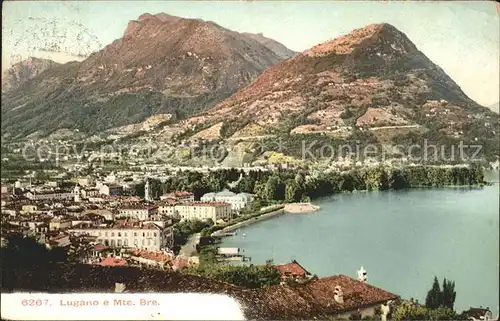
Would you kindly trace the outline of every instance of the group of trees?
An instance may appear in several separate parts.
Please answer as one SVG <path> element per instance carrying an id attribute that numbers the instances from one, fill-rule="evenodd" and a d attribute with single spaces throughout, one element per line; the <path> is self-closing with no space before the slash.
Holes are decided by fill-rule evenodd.
<path id="1" fill-rule="evenodd" d="M 228 283 L 248 288 L 259 288 L 267 286 L 279 284 L 281 281 L 281 273 L 271 265 L 237 265 L 222 264 L 218 263 L 216 258 L 217 252 L 216 246 L 212 245 L 205 245 L 200 248 L 199 252 L 200 264 L 197 266 L 184 269 L 182 273 L 194 274 L 218 280 L 219 281 Z"/>
<path id="2" fill-rule="evenodd" d="M 462 314 L 457 314 L 454 309 L 454 304 L 456 296 L 455 287 L 455 283 L 452 281 L 444 279 L 442 289 L 436 276 L 435 278 L 432 287 L 428 292 L 426 298 L 425 306 L 412 302 L 404 301 L 397 305 L 391 315 L 391 319 L 396 321 L 405 320 L 466 320 L 467 318 Z"/>
<path id="3" fill-rule="evenodd" d="M 443 281 L 442 290 L 437 278 L 435 276 L 432 288 L 429 291 L 426 297 L 426 307 L 431 309 L 444 308 L 448 308 L 453 310 L 453 308 L 456 296 L 455 287 L 455 283 L 451 281 L 444 279 Z"/>
<path id="4" fill-rule="evenodd" d="M 68 255 L 65 249 L 57 247 L 49 250 L 45 245 L 38 242 L 34 238 L 25 236 L 21 234 L 11 234 L 6 237 L 6 245 L 0 249 L 1 256 L 1 266 L 7 268 L 21 268 L 45 266 L 49 264 L 67 262 L 68 258 Z"/>
<path id="5" fill-rule="evenodd" d="M 174 236 L 174 246 L 173 250 L 176 254 L 180 250 L 180 246 L 185 245 L 190 235 L 201 232 L 208 229 L 213 226 L 213 222 L 209 221 L 193 220 L 188 220 L 177 223 L 174 226 L 173 232 Z"/>
<path id="6" fill-rule="evenodd" d="M 217 192 L 229 187 L 229 183 L 239 181 L 232 189 L 235 192 L 244 192 L 256 194 L 261 206 L 278 202 L 291 202 L 306 201 L 344 191 L 401 189 L 415 187 L 468 186 L 484 184 L 482 168 L 476 166 L 466 167 L 442 167 L 418 166 L 399 168 L 381 166 L 355 169 L 343 172 L 325 172 L 312 175 L 306 170 L 281 170 L 273 172 L 265 171 L 251 171 L 247 173 L 235 169 L 211 171 L 207 173 L 191 172 L 180 172 L 164 182 L 152 181 L 153 193 L 157 197 L 164 193 L 176 191 L 193 191 L 196 199 L 209 192 Z"/>

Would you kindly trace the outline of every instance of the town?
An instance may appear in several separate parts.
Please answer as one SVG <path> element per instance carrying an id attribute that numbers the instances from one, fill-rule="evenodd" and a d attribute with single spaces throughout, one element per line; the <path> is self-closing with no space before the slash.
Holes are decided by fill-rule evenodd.
<path id="1" fill-rule="evenodd" d="M 43 181 L 28 175 L 11 183 L 3 183 L 1 188 L 2 248 L 9 247 L 9 242 L 16 242 L 16 236 L 31 239 L 50 251 L 59 254 L 59 258 L 72 264 L 82 264 L 106 269 L 135 268 L 187 275 L 195 274 L 221 280 L 219 276 L 207 272 L 208 266 L 215 266 L 222 271 L 231 267 L 234 261 L 248 261 L 252 259 L 241 254 L 241 249 L 217 246 L 221 237 L 237 234 L 239 227 L 288 212 L 304 212 L 318 210 L 317 206 L 307 203 L 262 203 L 261 195 L 233 191 L 244 178 L 244 172 L 232 168 L 234 182 L 228 182 L 220 192 L 195 193 L 185 190 L 173 191 L 159 195 L 155 181 L 147 176 L 137 177 L 137 173 L 121 172 L 95 173 L 67 180 L 57 179 Z M 312 293 L 328 287 L 332 292 L 332 297 L 323 304 L 344 304 L 349 301 L 347 310 L 335 309 L 327 315 L 334 317 L 357 317 L 374 318 L 392 316 L 392 310 L 399 311 L 408 304 L 415 307 L 420 306 L 418 301 L 404 300 L 397 295 L 367 284 L 367 272 L 362 268 L 351 276 L 338 275 L 320 278 L 312 274 L 296 261 L 275 264 L 271 258 L 255 272 L 271 279 L 265 282 L 247 283 L 242 279 L 233 281 L 239 286 L 254 288 L 257 293 L 268 286 L 275 287 L 306 284 Z M 359 293 L 363 299 L 359 300 L 348 295 L 345 302 L 342 293 Z M 126 285 L 117 283 L 115 291 L 125 291 Z M 468 312 L 460 315 L 442 310 L 447 315 L 466 317 Z M 483 315 L 491 315 L 491 310 L 481 307 Z M 243 273 L 255 273 L 245 269 Z M 205 175 L 214 175 L 209 170 Z M 305 317 L 301 311 L 297 316 Z M 265 175 L 273 175 L 271 170 Z M 275 312 L 268 311 L 273 317 Z"/>

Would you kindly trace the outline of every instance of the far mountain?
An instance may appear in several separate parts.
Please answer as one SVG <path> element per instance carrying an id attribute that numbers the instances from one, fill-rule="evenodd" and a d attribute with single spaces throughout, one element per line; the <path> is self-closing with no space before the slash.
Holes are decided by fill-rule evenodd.
<path id="1" fill-rule="evenodd" d="M 243 34 L 252 38 L 265 46 L 271 50 L 276 54 L 281 57 L 281 58 L 286 59 L 290 58 L 296 55 L 297 53 L 289 49 L 282 44 L 272 39 L 265 37 L 264 37 L 262 33 L 255 34 L 249 33 L 243 33 Z"/>
<path id="2" fill-rule="evenodd" d="M 162 13 L 154 15 L 146 13 L 129 23 L 123 36 L 81 62 L 72 62 L 57 66 L 39 74 L 16 88 L 2 94 L 2 134 L 25 135 L 35 132 L 46 134 L 57 129 L 77 129 L 81 132 L 92 133 L 140 122 L 155 114 L 170 114 L 175 120 L 211 107 L 253 81 L 266 68 L 283 60 L 282 54 L 278 54 L 252 37 L 221 27 L 215 23 L 196 19 L 186 19 Z"/>
<path id="3" fill-rule="evenodd" d="M 3 72 L 2 79 L 2 92 L 13 90 L 18 88 L 26 82 L 31 79 L 48 69 L 60 65 L 52 60 L 30 57 L 27 59 L 19 62 L 13 65 L 8 69 Z"/>

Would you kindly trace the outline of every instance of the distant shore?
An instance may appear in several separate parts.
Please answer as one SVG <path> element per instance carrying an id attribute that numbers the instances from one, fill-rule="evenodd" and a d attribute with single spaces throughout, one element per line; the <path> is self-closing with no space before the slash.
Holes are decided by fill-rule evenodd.
<path id="1" fill-rule="evenodd" d="M 319 210 L 320 208 L 319 206 L 311 204 L 312 203 L 291 203 L 289 204 L 285 204 L 284 211 L 287 213 L 297 214 L 314 212 Z"/>

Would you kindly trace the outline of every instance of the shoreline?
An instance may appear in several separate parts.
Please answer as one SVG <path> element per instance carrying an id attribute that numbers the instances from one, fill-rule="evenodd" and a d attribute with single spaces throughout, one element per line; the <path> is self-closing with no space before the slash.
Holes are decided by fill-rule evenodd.
<path id="1" fill-rule="evenodd" d="M 285 212 L 283 208 L 281 208 L 274 211 L 252 218 L 249 219 L 224 228 L 220 230 L 216 231 L 211 234 L 212 237 L 222 237 L 220 238 L 227 237 L 223 234 L 237 230 L 242 227 L 245 227 L 277 216 L 284 214 Z"/>

